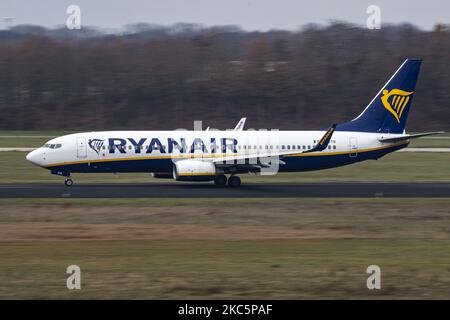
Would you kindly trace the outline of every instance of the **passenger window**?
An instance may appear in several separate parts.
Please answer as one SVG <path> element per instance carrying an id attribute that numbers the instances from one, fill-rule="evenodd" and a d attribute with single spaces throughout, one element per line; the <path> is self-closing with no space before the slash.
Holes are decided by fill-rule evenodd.
<path id="1" fill-rule="evenodd" d="M 333 149 L 336 149 L 336 145 L 335 146 L 334 144 Z"/>
<path id="2" fill-rule="evenodd" d="M 287 149 L 290 150 L 290 145 L 287 145 Z M 284 149 L 284 148 L 283 147 L 283 149 Z"/>

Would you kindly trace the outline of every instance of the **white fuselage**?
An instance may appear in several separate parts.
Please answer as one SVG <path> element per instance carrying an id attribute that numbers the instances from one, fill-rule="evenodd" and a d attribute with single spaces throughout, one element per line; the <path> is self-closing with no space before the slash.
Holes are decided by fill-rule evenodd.
<path id="1" fill-rule="evenodd" d="M 207 161 L 217 158 L 230 158 L 249 155 L 286 154 L 279 171 L 302 171 L 315 170 L 340 166 L 368 159 L 379 158 L 385 154 L 404 147 L 408 143 L 382 143 L 378 139 L 397 136 L 385 134 L 335 131 L 326 150 L 308 153 L 302 153 L 314 147 L 322 137 L 326 131 L 248 131 L 119 131 L 89 132 L 66 135 L 48 141 L 45 146 L 37 149 L 28 155 L 27 159 L 37 165 L 62 173 L 79 172 L 170 172 L 174 161 L 195 157 Z"/>

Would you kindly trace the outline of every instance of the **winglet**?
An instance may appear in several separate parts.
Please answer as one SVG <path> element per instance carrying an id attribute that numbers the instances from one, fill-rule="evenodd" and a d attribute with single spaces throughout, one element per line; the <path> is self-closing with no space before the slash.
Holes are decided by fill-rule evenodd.
<path id="1" fill-rule="evenodd" d="M 246 117 L 241 118 L 240 120 L 234 129 L 234 131 L 242 131 L 244 127 L 246 121 Z"/>
<path id="2" fill-rule="evenodd" d="M 316 151 L 321 151 L 327 148 L 328 145 L 334 132 L 337 125 L 338 124 L 333 124 L 327 131 L 314 148 L 304 151 L 303 153 L 315 152 Z"/>

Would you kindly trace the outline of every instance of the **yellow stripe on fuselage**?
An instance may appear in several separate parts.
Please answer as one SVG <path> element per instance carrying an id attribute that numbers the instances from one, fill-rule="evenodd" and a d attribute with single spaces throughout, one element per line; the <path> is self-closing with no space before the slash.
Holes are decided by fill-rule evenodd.
<path id="1" fill-rule="evenodd" d="M 242 156 L 242 154 L 189 154 L 185 155 L 161 155 L 153 156 L 131 157 L 104 159 L 83 160 L 70 162 L 62 162 L 50 164 L 43 167 L 49 168 L 57 166 L 62 166 L 78 164 L 111 162 L 118 161 L 143 160 L 170 159 L 188 159 L 211 158 L 224 158 L 224 161 L 231 159 L 238 156 Z M 408 144 L 408 142 L 402 142 L 398 143 L 392 144 L 385 146 L 357 150 L 347 151 L 325 152 L 298 153 L 286 155 L 279 155 L 286 157 L 304 157 L 317 156 L 338 155 L 356 153 L 361 153 L 385 149 Z M 271 156 L 267 154 L 263 155 L 262 153 L 261 157 L 266 157 Z"/>

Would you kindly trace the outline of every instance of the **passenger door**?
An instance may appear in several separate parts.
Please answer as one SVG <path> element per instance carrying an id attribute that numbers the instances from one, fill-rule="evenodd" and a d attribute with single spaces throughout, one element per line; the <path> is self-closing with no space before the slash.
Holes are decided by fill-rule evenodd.
<path id="1" fill-rule="evenodd" d="M 77 157 L 80 158 L 86 158 L 87 156 L 87 152 L 86 139 L 83 137 L 77 137 Z"/>
<path id="2" fill-rule="evenodd" d="M 349 156 L 353 158 L 357 157 L 358 153 L 358 142 L 356 137 L 350 137 L 349 140 L 349 144 L 350 152 Z"/>

